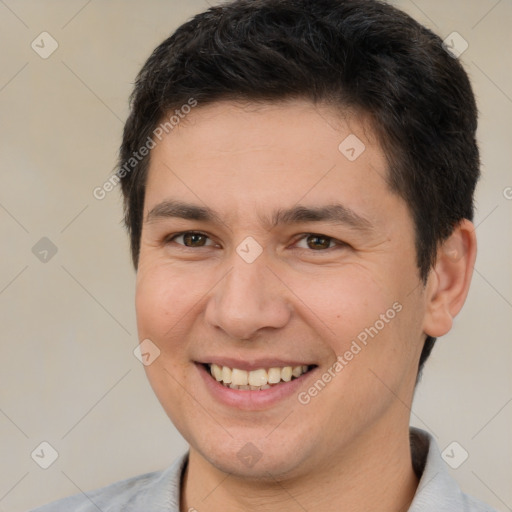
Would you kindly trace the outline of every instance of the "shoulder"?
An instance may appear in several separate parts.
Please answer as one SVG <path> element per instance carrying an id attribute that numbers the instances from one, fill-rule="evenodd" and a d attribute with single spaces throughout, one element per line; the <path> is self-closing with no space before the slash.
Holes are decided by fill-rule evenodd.
<path id="1" fill-rule="evenodd" d="M 414 468 L 419 479 L 419 485 L 408 512 L 429 512 L 433 510 L 437 512 L 497 512 L 494 508 L 463 492 L 457 483 L 450 474 L 446 463 L 442 457 L 437 444 L 433 436 L 422 430 L 415 428 L 411 428 L 410 433 L 412 458 Z"/>
<path id="2" fill-rule="evenodd" d="M 464 511 L 471 512 L 497 512 L 495 509 L 483 502 L 467 494 L 462 493 L 462 501 L 464 504 Z"/>
<path id="3" fill-rule="evenodd" d="M 143 510 L 154 510 L 179 511 L 179 496 L 180 482 L 182 471 L 188 459 L 188 452 L 176 459 L 167 469 L 143 474 L 133 477 L 90 491 L 73 495 L 34 509 L 28 512 L 99 512 L 116 512 L 120 511 L 133 512 Z"/>
<path id="4" fill-rule="evenodd" d="M 40 507 L 29 512 L 62 512 L 66 511 L 81 512 L 98 511 L 98 509 L 105 511 L 117 510 L 111 506 L 119 507 L 128 503 L 134 499 L 141 492 L 145 492 L 148 486 L 151 487 L 159 478 L 162 473 L 161 471 L 141 475 L 117 482 L 101 488 L 67 497 Z"/>

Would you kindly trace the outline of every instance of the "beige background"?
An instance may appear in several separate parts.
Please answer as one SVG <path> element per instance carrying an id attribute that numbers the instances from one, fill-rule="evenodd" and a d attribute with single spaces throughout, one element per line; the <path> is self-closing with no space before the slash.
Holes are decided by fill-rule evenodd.
<path id="1" fill-rule="evenodd" d="M 122 228 L 120 194 L 117 189 L 100 202 L 91 193 L 112 173 L 133 79 L 153 48 L 191 15 L 208 7 L 204 0 L 102 1 L 98 0 L 48 1 L 0 0 L 0 99 L 1 119 L 0 232 L 1 236 L 0 305 L 2 332 L 0 386 L 0 512 L 18 512 L 82 490 L 89 490 L 134 475 L 165 467 L 187 448 L 152 393 L 142 367 L 132 352 L 137 343 L 134 307 L 134 276 L 129 259 L 128 240 Z M 481 111 L 480 136 L 484 176 L 478 187 L 476 223 L 480 246 L 471 293 L 451 333 L 438 342 L 416 395 L 411 422 L 434 433 L 442 450 L 456 440 L 470 455 L 457 470 L 450 470 L 465 490 L 502 511 L 512 510 L 512 391 L 510 334 L 512 326 L 512 199 L 512 172 L 512 67 L 510 63 L 512 8 L 511 0 L 404 0 L 393 2 L 444 37 L 456 30 L 470 45 L 461 57 L 472 79 Z M 60 457 L 46 470 L 40 468 L 29 455 L 44 440 L 56 449 Z M 42 31 L 48 31 L 60 46 L 44 60 L 30 46 Z M 58 253 L 43 264 L 31 250 L 42 237 L 50 238 Z"/>

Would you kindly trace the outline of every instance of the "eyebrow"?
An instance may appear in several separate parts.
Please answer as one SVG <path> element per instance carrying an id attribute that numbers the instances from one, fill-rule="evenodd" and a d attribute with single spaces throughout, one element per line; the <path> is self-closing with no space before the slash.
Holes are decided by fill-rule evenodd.
<path id="1" fill-rule="evenodd" d="M 280 208 L 274 211 L 270 219 L 264 216 L 259 217 L 263 225 L 270 229 L 280 225 L 289 225 L 310 222 L 326 222 L 332 224 L 342 224 L 354 229 L 367 232 L 372 231 L 374 227 L 370 221 L 349 208 L 339 203 L 334 203 L 315 207 L 296 205 L 287 209 Z M 145 219 L 147 223 L 166 218 L 177 218 L 214 223 L 224 224 L 219 215 L 209 207 L 187 203 L 177 200 L 165 200 L 152 208 Z"/>

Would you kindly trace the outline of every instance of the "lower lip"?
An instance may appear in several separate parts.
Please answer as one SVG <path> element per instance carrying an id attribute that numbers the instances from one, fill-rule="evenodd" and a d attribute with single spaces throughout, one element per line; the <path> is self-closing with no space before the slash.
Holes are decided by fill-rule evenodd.
<path id="1" fill-rule="evenodd" d="M 303 387 L 306 380 L 315 372 L 316 368 L 288 382 L 283 382 L 279 384 L 263 390 L 238 390 L 227 387 L 215 380 L 204 366 L 199 363 L 195 363 L 200 375 L 209 391 L 217 401 L 231 407 L 246 410 L 261 410 L 269 408 L 288 398 L 293 395 L 297 395 L 301 387 Z"/>

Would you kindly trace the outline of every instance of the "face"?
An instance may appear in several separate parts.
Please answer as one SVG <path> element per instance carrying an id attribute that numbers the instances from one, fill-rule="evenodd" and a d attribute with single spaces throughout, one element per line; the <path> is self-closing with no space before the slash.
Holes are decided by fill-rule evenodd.
<path id="1" fill-rule="evenodd" d="M 304 475 L 377 446 L 395 427 L 408 425 L 410 404 L 424 335 L 425 301 L 416 263 L 413 222 L 405 202 L 387 188 L 385 156 L 364 118 L 300 100 L 280 104 L 246 105 L 224 102 L 196 108 L 152 150 L 146 191 L 136 294 L 136 306 L 139 338 L 155 345 L 161 354 L 145 368 L 150 382 L 165 411 L 198 456 L 223 471 L 246 476 Z"/>

